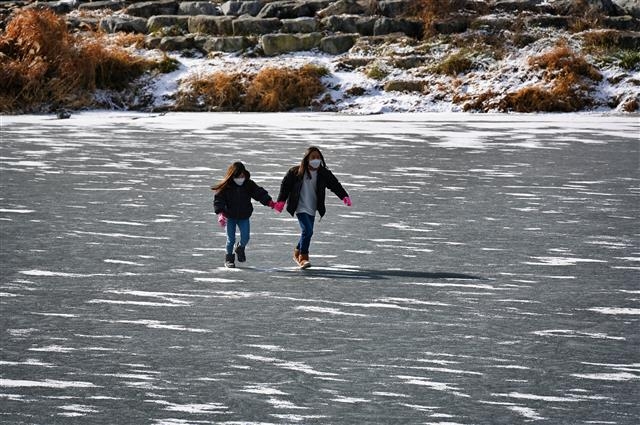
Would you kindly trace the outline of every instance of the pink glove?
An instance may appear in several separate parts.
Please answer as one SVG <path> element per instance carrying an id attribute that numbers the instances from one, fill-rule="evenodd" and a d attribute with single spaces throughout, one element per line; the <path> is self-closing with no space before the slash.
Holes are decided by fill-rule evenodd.
<path id="1" fill-rule="evenodd" d="M 269 207 L 273 209 L 275 207 L 276 203 L 272 200 L 270 200 L 267 205 Z"/>
<path id="2" fill-rule="evenodd" d="M 343 197 L 343 201 L 345 205 L 351 207 L 352 205 L 352 203 L 350 197 L 346 196 L 344 199 Z"/>
<path id="3" fill-rule="evenodd" d="M 283 211 L 285 204 L 285 202 L 284 201 L 280 201 L 275 203 L 273 208 L 279 213 L 280 213 Z"/>
<path id="4" fill-rule="evenodd" d="M 224 214 L 219 212 L 217 220 L 220 226 L 222 227 L 226 227 L 227 221 L 227 220 Z"/>

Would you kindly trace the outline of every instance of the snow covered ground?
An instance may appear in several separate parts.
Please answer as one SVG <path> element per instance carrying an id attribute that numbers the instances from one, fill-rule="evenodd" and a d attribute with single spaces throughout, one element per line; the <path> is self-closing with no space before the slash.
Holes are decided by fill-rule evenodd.
<path id="1" fill-rule="evenodd" d="M 157 77 L 148 88 L 155 100 L 154 108 L 173 105 L 173 97 L 181 86 L 181 81 L 192 75 L 206 75 L 217 71 L 254 73 L 265 67 L 290 67 L 297 68 L 309 63 L 325 66 L 331 74 L 323 80 L 328 90 L 320 96 L 331 95 L 332 102 L 323 105 L 321 110 L 351 114 L 372 114 L 394 112 L 461 112 L 465 103 L 453 101 L 455 95 L 468 95 L 475 96 L 490 92 L 498 96 L 514 92 L 525 87 L 540 85 L 546 87 L 542 75 L 542 70 L 534 70 L 529 63 L 530 58 L 546 53 L 557 46 L 558 40 L 566 36 L 570 47 L 580 55 L 582 43 L 557 30 L 540 30 L 539 40 L 522 49 L 514 50 L 498 61 L 485 53 L 478 52 L 474 58 L 476 70 L 456 76 L 441 75 L 428 72 L 424 67 L 401 69 L 390 65 L 394 58 L 423 54 L 425 48 L 435 64 L 460 49 L 446 44 L 437 44 L 426 49 L 423 45 L 408 46 L 401 41 L 378 47 L 375 53 L 365 46 L 354 48 L 344 55 L 332 55 L 310 52 L 302 52 L 270 57 L 249 58 L 233 54 L 219 54 L 215 58 L 197 57 L 185 57 L 176 52 L 169 55 L 179 61 L 180 67 L 177 71 Z M 640 69 L 624 70 L 613 62 L 606 66 L 598 66 L 603 77 L 600 82 L 596 83 L 590 96 L 594 104 L 592 112 L 621 112 L 626 102 L 632 99 L 640 100 Z M 369 58 L 389 75 L 381 79 L 374 79 L 367 76 L 365 67 L 347 71 L 339 65 L 344 58 Z M 414 92 L 385 91 L 382 86 L 389 81 L 426 81 L 426 89 L 424 93 Z M 354 86 L 363 90 L 363 94 L 355 96 L 347 94 Z M 145 55 L 158 56 L 158 51 L 140 52 Z M 594 64 L 595 59 L 587 55 L 588 60 Z"/>
<path id="2" fill-rule="evenodd" d="M 605 114 L 518 115 L 446 113 L 351 116 L 340 114 L 146 114 L 115 112 L 74 113 L 67 121 L 48 116 L 0 116 L 0 336 L 0 420 L 7 423 L 178 424 L 373 424 L 406 423 L 449 424 L 579 423 L 632 425 L 640 420 L 638 400 L 640 381 L 638 198 L 639 123 L 636 117 Z M 256 204 L 247 262 L 234 271 L 222 268 L 224 235 L 213 219 L 210 187 L 233 160 L 244 160 L 254 179 L 275 196 L 286 169 L 297 163 L 308 145 L 317 144 L 355 203 L 350 209 L 329 194 L 327 216 L 317 224 L 311 250 L 312 269 L 296 270 L 290 257 L 299 231 L 294 219 Z"/>

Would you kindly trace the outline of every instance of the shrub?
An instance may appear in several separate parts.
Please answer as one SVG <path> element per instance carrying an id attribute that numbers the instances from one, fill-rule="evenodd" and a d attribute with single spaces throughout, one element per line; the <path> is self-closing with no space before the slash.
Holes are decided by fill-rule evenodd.
<path id="1" fill-rule="evenodd" d="M 242 74 L 218 72 L 210 75 L 196 75 L 183 82 L 187 89 L 179 92 L 176 104 L 176 109 L 183 110 L 240 110 L 260 112 L 278 112 L 311 105 L 314 98 L 325 89 L 320 78 L 329 72 L 326 68 L 308 64 L 299 69 L 281 68 L 265 68 L 253 76 L 247 76 Z"/>
<path id="2" fill-rule="evenodd" d="M 365 75 L 369 78 L 377 80 L 381 80 L 389 75 L 389 71 L 384 68 L 380 63 L 373 63 L 365 70 Z"/>
<path id="3" fill-rule="evenodd" d="M 561 77 L 565 76 L 575 80 L 579 80 L 581 76 L 592 80 L 599 81 L 603 78 L 600 72 L 583 57 L 578 55 L 569 48 L 565 42 L 561 42 L 552 50 L 545 54 L 533 57 L 529 59 L 529 64 L 545 70 L 545 78 L 549 81 L 559 76 Z"/>
<path id="4" fill-rule="evenodd" d="M 248 87 L 245 105 L 248 110 L 271 112 L 286 111 L 298 107 L 309 106 L 314 98 L 325 89 L 320 78 L 326 73 L 326 69 L 311 65 L 306 65 L 298 70 L 283 68 L 267 68 L 262 70 L 253 78 Z"/>
<path id="5" fill-rule="evenodd" d="M 91 94 L 96 88 L 119 89 L 126 87 L 131 81 L 155 66 L 154 62 L 136 57 L 119 45 L 138 43 L 139 38 L 127 37 L 116 37 L 112 44 L 103 36 L 92 33 L 74 36 L 68 32 L 64 20 L 49 10 L 26 9 L 19 11 L 7 25 L 6 30 L 0 37 L 0 112 L 26 112 L 67 107 L 76 108 L 88 105 L 91 101 Z"/>
<path id="6" fill-rule="evenodd" d="M 638 68 L 640 64 L 640 51 L 630 50 L 622 50 L 616 55 L 616 59 L 618 59 L 619 66 L 624 69 L 629 70 L 633 70 Z"/>
<path id="7" fill-rule="evenodd" d="M 245 90 L 241 74 L 229 74 L 222 72 L 217 72 L 210 75 L 195 75 L 187 79 L 184 83 L 190 88 L 185 92 L 181 92 L 177 100 L 177 108 L 191 110 L 204 108 L 210 110 L 236 110 L 241 108 L 243 95 Z"/>
<path id="8" fill-rule="evenodd" d="M 454 76 L 472 69 L 473 65 L 473 61 L 469 58 L 466 50 L 460 50 L 460 51 L 453 53 L 443 60 L 443 61 L 432 67 L 432 72 L 452 76 Z"/>

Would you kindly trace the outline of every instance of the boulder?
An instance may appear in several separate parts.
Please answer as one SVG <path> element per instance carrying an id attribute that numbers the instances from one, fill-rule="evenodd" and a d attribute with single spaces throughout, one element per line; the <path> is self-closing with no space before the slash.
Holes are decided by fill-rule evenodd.
<path id="1" fill-rule="evenodd" d="M 534 27 L 550 27 L 567 30 L 573 22 L 573 18 L 569 16 L 557 16 L 539 15 L 537 16 L 533 16 L 526 19 L 527 26 Z"/>
<path id="2" fill-rule="evenodd" d="M 199 15 L 197 16 L 190 16 L 188 19 L 188 28 L 189 32 L 194 33 L 217 35 L 233 35 L 233 18 L 225 16 L 215 16 Z"/>
<path id="3" fill-rule="evenodd" d="M 354 33 L 358 32 L 357 27 L 357 22 L 360 17 L 357 15 L 348 15 L 344 14 L 342 15 L 332 15 L 322 19 L 321 21 L 322 27 L 326 29 L 327 31 L 335 33 L 339 32 L 350 33 Z"/>
<path id="4" fill-rule="evenodd" d="M 623 31 L 640 31 L 640 19 L 634 17 L 629 15 L 624 16 L 607 17 L 603 20 L 602 25 L 607 28 L 615 29 Z"/>
<path id="5" fill-rule="evenodd" d="M 309 17 L 314 16 L 316 10 L 304 2 L 292 0 L 285 0 L 283 1 L 278 1 L 267 3 L 258 14 L 257 17 L 262 18 L 292 19 L 302 17 Z"/>
<path id="6" fill-rule="evenodd" d="M 78 9 L 84 11 L 95 10 L 99 10 L 106 9 L 116 11 L 120 10 L 126 7 L 128 3 L 122 0 L 107 0 L 105 1 L 95 1 L 88 3 L 81 3 L 78 7 Z"/>
<path id="7" fill-rule="evenodd" d="M 569 15 L 582 14 L 590 9 L 597 11 L 605 15 L 610 15 L 615 16 L 620 14 L 621 10 L 612 0 L 582 0 L 579 3 L 574 0 L 556 0 L 551 4 L 555 10 L 555 14 L 560 15 Z"/>
<path id="8" fill-rule="evenodd" d="M 179 3 L 178 14 L 182 15 L 186 15 L 193 16 L 200 15 L 219 16 L 223 14 L 221 9 L 216 5 L 212 3 L 208 2 L 200 1 L 184 1 Z"/>
<path id="9" fill-rule="evenodd" d="M 394 18 L 403 16 L 409 11 L 409 7 L 412 2 L 408 0 L 383 0 L 378 2 L 378 6 L 380 14 L 386 17 Z"/>
<path id="10" fill-rule="evenodd" d="M 281 20 L 282 26 L 281 31 L 285 33 L 309 33 L 314 32 L 318 30 L 319 25 L 318 21 L 314 18 L 310 17 L 300 17 L 302 18 L 289 19 L 285 19 Z"/>
<path id="11" fill-rule="evenodd" d="M 126 8 L 126 14 L 133 16 L 147 18 L 157 15 L 174 15 L 178 14 L 178 2 L 173 0 L 162 0 L 158 1 L 150 1 L 132 4 Z"/>
<path id="12" fill-rule="evenodd" d="M 321 39 L 320 44 L 320 50 L 327 53 L 336 55 L 341 54 L 348 51 L 355 43 L 358 38 L 358 34 L 343 34 L 341 35 L 334 35 L 325 37 Z"/>
<path id="13" fill-rule="evenodd" d="M 373 31 L 373 35 L 383 35 L 395 33 L 403 33 L 410 37 L 417 38 L 421 36 L 423 27 L 421 21 L 406 19 L 396 19 L 384 17 L 376 20 Z"/>
<path id="14" fill-rule="evenodd" d="M 207 37 L 200 41 L 202 41 L 198 46 L 201 50 L 208 53 L 215 52 L 225 52 L 229 53 L 242 51 L 255 46 L 257 44 L 255 40 L 251 38 L 242 36 L 232 36 L 230 37 Z"/>
<path id="15" fill-rule="evenodd" d="M 183 32 L 188 32 L 188 16 L 170 15 L 156 15 L 158 16 L 153 16 L 147 20 L 147 32 L 150 33 L 162 30 L 164 28 L 176 28 Z"/>
<path id="16" fill-rule="evenodd" d="M 170 36 L 162 37 L 159 44 L 157 48 L 163 51 L 183 51 L 195 48 L 194 37 L 192 34 L 187 36 Z"/>
<path id="17" fill-rule="evenodd" d="M 488 15 L 484 16 L 480 16 L 470 21 L 469 27 L 475 30 L 484 30 L 488 32 L 492 32 L 496 33 L 505 30 L 511 30 L 517 22 L 513 18 L 494 15 Z"/>
<path id="18" fill-rule="evenodd" d="M 615 5 L 619 8 L 621 14 L 628 15 L 632 16 L 636 18 L 640 18 L 640 2 L 637 0 L 612 0 Z"/>
<path id="19" fill-rule="evenodd" d="M 119 16 L 114 15 L 102 18 L 99 25 L 100 29 L 108 33 L 124 32 L 131 33 L 137 33 L 146 34 L 147 28 L 147 20 L 143 18 L 140 18 L 123 15 Z"/>
<path id="20" fill-rule="evenodd" d="M 517 14 L 521 12 L 544 13 L 552 13 L 556 10 L 546 2 L 542 2 L 539 0 L 499 0 L 495 2 L 493 10 L 496 12 L 505 12 L 513 14 Z"/>
<path id="21" fill-rule="evenodd" d="M 342 15 L 346 14 L 361 15 L 366 12 L 366 8 L 363 1 L 353 0 L 339 0 L 332 3 L 328 6 L 321 10 L 317 11 L 317 15 L 321 18 L 323 18 L 334 15 Z"/>
<path id="22" fill-rule="evenodd" d="M 281 21 L 276 18 L 269 18 L 265 19 L 248 16 L 243 16 L 233 20 L 233 35 L 260 35 L 272 33 L 278 31 L 282 25 Z"/>
<path id="23" fill-rule="evenodd" d="M 67 15 L 66 20 L 67 26 L 70 28 L 79 30 L 84 31 L 98 31 L 100 23 L 100 18 L 90 17 L 75 16 L 71 16 Z"/>
<path id="24" fill-rule="evenodd" d="M 261 0 L 243 1 L 237 1 L 228 1 L 222 4 L 220 8 L 224 15 L 231 16 L 239 16 L 247 14 L 253 16 L 257 16 L 262 9 L 265 5 L 265 1 Z"/>
<path id="25" fill-rule="evenodd" d="M 266 34 L 261 37 L 261 44 L 265 55 L 272 56 L 297 51 L 304 51 L 311 50 L 318 47 L 323 37 L 321 33 L 317 32 L 316 33 L 302 34 Z"/>

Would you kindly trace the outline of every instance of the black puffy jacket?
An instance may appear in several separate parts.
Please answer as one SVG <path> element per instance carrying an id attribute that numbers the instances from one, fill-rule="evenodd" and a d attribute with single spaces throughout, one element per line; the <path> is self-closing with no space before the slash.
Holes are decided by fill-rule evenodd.
<path id="1" fill-rule="evenodd" d="M 252 198 L 266 206 L 272 199 L 266 190 L 256 184 L 253 180 L 249 179 L 243 185 L 239 186 L 232 181 L 221 191 L 215 193 L 213 203 L 215 214 L 223 213 L 226 217 L 234 219 L 245 219 L 250 217 L 253 211 Z"/>
<path id="2" fill-rule="evenodd" d="M 299 201 L 304 174 L 303 176 L 298 175 L 298 166 L 291 168 L 284 177 L 282 181 L 278 198 L 278 202 L 287 200 L 287 210 L 292 216 L 295 214 Z M 325 202 L 325 189 L 328 188 L 341 199 L 348 196 L 348 194 L 331 171 L 324 167 L 319 167 L 318 172 L 316 189 L 317 201 L 317 210 L 321 217 L 325 215 L 326 211 Z"/>

